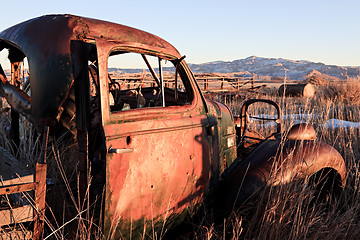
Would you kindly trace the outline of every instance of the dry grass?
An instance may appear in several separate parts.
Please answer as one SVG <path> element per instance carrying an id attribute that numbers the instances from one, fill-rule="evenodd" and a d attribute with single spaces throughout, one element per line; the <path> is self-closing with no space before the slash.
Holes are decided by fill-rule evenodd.
<path id="1" fill-rule="evenodd" d="M 360 97 L 359 93 L 360 89 L 360 80 L 358 79 L 351 79 L 344 82 L 337 82 L 330 83 L 326 85 L 320 86 L 318 86 L 320 91 L 319 97 L 329 100 L 335 103 L 343 103 L 349 105 L 359 105 L 360 103 Z"/>
<path id="2" fill-rule="evenodd" d="M 360 235 L 360 155 L 359 128 L 326 128 L 324 124 L 329 120 L 334 118 L 354 122 L 360 122 L 360 102 L 359 98 L 360 84 L 358 79 L 345 83 L 322 86 L 314 99 L 291 98 L 280 97 L 269 93 L 265 95 L 250 96 L 271 99 L 279 103 L 285 115 L 304 114 L 303 120 L 312 123 L 318 132 L 317 138 L 331 145 L 339 151 L 344 158 L 347 166 L 347 182 L 343 191 L 337 197 L 329 197 L 327 201 L 320 201 L 313 188 L 308 186 L 302 181 L 295 181 L 291 184 L 274 187 L 268 187 L 254 199 L 243 205 L 220 223 L 213 220 L 212 215 L 206 208 L 202 208 L 200 218 L 189 219 L 191 228 L 177 235 L 178 239 L 358 239 Z M 99 206 L 103 200 L 99 199 L 94 205 L 82 206 L 78 201 L 78 177 L 76 173 L 77 165 L 75 160 L 66 166 L 62 165 L 62 159 L 71 159 L 74 155 L 75 147 L 63 147 L 64 143 L 62 139 L 52 139 L 49 144 L 49 177 L 59 184 L 49 186 L 48 209 L 48 216 L 45 235 L 45 239 L 97 239 L 103 237 L 100 226 L 101 222 Z M 32 142 L 22 142 L 18 157 L 26 164 L 30 164 L 30 160 L 38 157 L 38 139 L 31 135 L 33 131 L 26 128 L 24 134 L 30 134 L 26 139 L 32 139 Z M 2 126 L 0 145 L 13 152 L 12 145 L 8 140 L 6 128 Z M 226 104 L 230 107 L 234 114 L 239 114 L 240 99 L 226 99 Z M 287 131 L 297 120 L 293 117 L 286 117 L 283 122 L 283 131 Z M 155 233 L 150 236 L 146 235 L 145 239 L 162 239 L 163 233 Z M 8 121 L 4 114 L 0 122 L 5 127 Z M 216 99 L 223 102 L 225 99 Z"/>
<path id="3" fill-rule="evenodd" d="M 212 239 L 358 239 L 360 234 L 360 142 L 359 138 L 360 132 L 359 128 L 326 128 L 324 124 L 331 119 L 339 119 L 354 122 L 360 122 L 360 102 L 358 98 L 360 87 L 360 80 L 353 80 L 345 83 L 322 86 L 315 99 L 289 98 L 279 97 L 275 95 L 260 95 L 256 97 L 274 100 L 280 104 L 284 115 L 303 114 L 303 121 L 312 123 L 317 131 L 317 139 L 326 142 L 338 150 L 344 158 L 348 172 L 344 190 L 338 195 L 329 197 L 327 201 L 320 201 L 314 189 L 301 182 L 295 181 L 291 184 L 278 187 L 268 187 L 256 198 L 242 206 L 221 224 L 217 225 L 211 229 Z M 283 131 L 287 131 L 291 125 L 297 122 L 295 118 L 290 117 L 283 119 Z M 239 100 L 227 102 L 234 114 L 239 114 Z M 209 230 L 198 234 L 193 238 L 206 239 Z M 332 95 L 328 92 L 337 93 Z"/>

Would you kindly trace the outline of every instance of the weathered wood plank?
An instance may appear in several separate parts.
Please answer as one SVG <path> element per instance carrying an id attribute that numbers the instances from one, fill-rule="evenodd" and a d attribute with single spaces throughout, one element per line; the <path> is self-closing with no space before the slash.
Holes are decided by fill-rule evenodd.
<path id="1" fill-rule="evenodd" d="M 0 187 L 0 195 L 9 194 L 10 194 L 35 190 L 38 184 L 35 182 L 31 182 L 29 183 L 19 184 L 8 186 L 6 186 Z"/>
<path id="2" fill-rule="evenodd" d="M 17 178 L 26 176 L 31 175 L 33 170 L 23 164 L 11 154 L 6 150 L 4 148 L 0 147 L 0 174 L 1 178 L 3 181 L 15 179 Z"/>
<path id="3" fill-rule="evenodd" d="M 13 240 L 31 240 L 32 238 L 32 232 L 24 229 L 20 229 L 22 230 L 14 230 L 3 232 L 0 233 L 0 239 Z"/>
<path id="4" fill-rule="evenodd" d="M 40 239 L 42 235 L 43 231 L 44 221 L 45 211 L 45 207 L 46 185 L 46 180 L 47 164 L 45 163 L 37 163 L 36 166 L 36 182 L 39 184 L 35 192 L 35 204 L 37 208 L 34 220 L 34 227 L 33 238 L 36 239 Z"/>
<path id="5" fill-rule="evenodd" d="M 0 226 L 9 225 L 9 224 L 25 222 L 30 221 L 32 221 L 34 216 L 32 206 L 28 205 L 24 205 L 26 206 L 12 208 L 10 209 L 5 209 L 0 211 Z"/>
<path id="6" fill-rule="evenodd" d="M 28 175 L 21 177 L 17 177 L 13 179 L 0 181 L 0 187 L 3 186 L 7 186 L 19 184 L 29 183 L 34 182 L 34 175 Z"/>

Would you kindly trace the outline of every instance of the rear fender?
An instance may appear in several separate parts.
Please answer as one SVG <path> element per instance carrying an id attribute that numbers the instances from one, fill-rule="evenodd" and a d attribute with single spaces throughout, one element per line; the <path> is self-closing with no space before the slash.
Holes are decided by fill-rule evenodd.
<path id="1" fill-rule="evenodd" d="M 236 205 L 246 201 L 252 195 L 266 185 L 274 186 L 291 182 L 295 178 L 300 179 L 304 179 L 313 175 L 323 169 L 333 169 L 337 172 L 341 179 L 341 187 L 345 185 L 346 170 L 344 160 L 337 150 L 327 144 L 310 140 L 281 142 L 280 140 L 266 140 L 257 147 L 247 158 L 242 161 L 236 160 L 223 175 L 222 190 L 227 192 L 222 194 L 227 196 L 227 200 Z"/>
<path id="2" fill-rule="evenodd" d="M 344 160 L 338 151 L 326 143 L 308 140 L 302 141 L 287 141 L 281 149 L 282 151 L 277 154 L 272 163 L 272 175 L 266 180 L 267 184 L 274 185 L 283 184 L 291 182 L 294 177 L 304 179 L 318 172 L 323 169 L 334 169 L 339 175 L 341 179 L 341 187 L 345 187 L 346 177 L 346 169 Z"/>

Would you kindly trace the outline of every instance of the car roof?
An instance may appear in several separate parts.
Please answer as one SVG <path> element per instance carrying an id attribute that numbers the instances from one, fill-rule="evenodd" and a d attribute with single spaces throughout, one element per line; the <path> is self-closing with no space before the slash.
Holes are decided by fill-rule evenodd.
<path id="1" fill-rule="evenodd" d="M 142 49 L 155 55 L 161 57 L 168 59 L 178 59 L 181 57 L 178 51 L 168 42 L 152 34 L 130 27 L 110 22 L 66 14 L 61 15 L 46 15 L 23 22 L 0 32 L 0 50 L 5 47 L 13 46 L 22 51 L 28 59 L 30 74 L 32 117 L 37 124 L 42 125 L 47 125 L 56 117 L 61 106 L 68 95 L 74 80 L 74 58 L 72 50 L 72 41 L 79 41 L 94 44 L 96 39 L 100 39 L 115 43 L 119 46 L 123 46 L 130 47 L 134 49 Z"/>

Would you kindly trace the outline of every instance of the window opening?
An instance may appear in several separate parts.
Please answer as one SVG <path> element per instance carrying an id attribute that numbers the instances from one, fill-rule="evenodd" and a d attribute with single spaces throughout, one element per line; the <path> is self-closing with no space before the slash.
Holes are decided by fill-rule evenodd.
<path id="1" fill-rule="evenodd" d="M 181 69 L 179 60 L 171 61 L 149 55 L 125 52 L 115 52 L 110 55 L 108 62 L 109 100 L 111 112 L 123 111 L 142 108 L 157 107 L 162 107 L 183 106 L 192 102 L 192 94 L 190 84 L 183 69 Z"/>
<path id="2" fill-rule="evenodd" d="M 28 64 L 28 60 L 20 50 L 14 47 L 3 44 L 3 48 L 0 52 L 0 94 L 1 98 L 0 101 L 2 116 L 7 118 L 2 118 L 1 124 L 7 124 L 3 126 L 9 139 L 12 139 L 12 142 L 15 148 L 19 148 L 20 140 L 24 139 L 25 135 L 30 133 L 32 127 L 31 108 L 31 98 L 30 75 Z M 4 119 L 9 119 L 9 123 L 4 123 Z"/>

